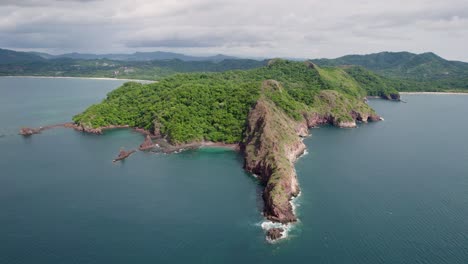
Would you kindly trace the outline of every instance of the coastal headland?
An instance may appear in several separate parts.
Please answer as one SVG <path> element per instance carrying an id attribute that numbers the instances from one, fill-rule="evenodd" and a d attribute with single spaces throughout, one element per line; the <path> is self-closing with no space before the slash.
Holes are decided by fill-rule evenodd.
<path id="1" fill-rule="evenodd" d="M 400 99 L 397 91 L 387 86 L 378 91 L 372 84 L 359 82 L 365 72 L 359 71 L 360 76 L 355 76 L 344 69 L 336 67 L 321 68 L 310 62 L 295 62 L 276 59 L 270 61 L 267 66 L 251 70 L 214 73 L 181 74 L 164 79 L 157 83 L 145 84 L 130 82 L 108 94 L 107 98 L 99 104 L 91 106 L 82 113 L 75 116 L 73 122 L 54 126 L 71 128 L 85 133 L 100 134 L 109 129 L 132 128 L 144 135 L 145 139 L 139 147 L 140 151 L 159 151 L 170 153 L 203 146 L 228 148 L 240 151 L 244 158 L 244 167 L 246 171 L 256 175 L 264 187 L 262 196 L 264 202 L 263 215 L 270 221 L 286 226 L 297 221 L 291 202 L 300 192 L 300 187 L 294 166 L 295 161 L 307 149 L 302 139 L 309 134 L 309 128 L 327 124 L 342 128 L 355 128 L 359 122 L 364 123 L 378 121 L 382 119 L 365 101 L 366 96 L 378 96 L 385 99 L 398 101 Z M 284 227 L 265 231 L 269 242 L 284 238 Z M 19 133 L 25 136 L 40 133 L 44 128 L 38 129 L 24 128 Z M 121 152 L 118 158 L 126 159 L 132 152 Z"/>

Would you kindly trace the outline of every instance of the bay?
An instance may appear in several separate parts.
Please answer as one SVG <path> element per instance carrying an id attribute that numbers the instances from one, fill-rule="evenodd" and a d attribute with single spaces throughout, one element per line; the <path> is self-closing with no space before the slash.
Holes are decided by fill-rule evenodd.
<path id="1" fill-rule="evenodd" d="M 299 262 L 322 263 L 466 263 L 468 258 L 468 143 L 466 139 L 468 104 L 468 96 L 442 95 L 404 95 L 407 104 L 372 99 L 370 103 L 386 120 L 382 122 L 361 125 L 356 129 L 341 129 L 326 127 L 311 130 L 312 136 L 305 140 L 309 153 L 299 160 L 296 167 L 302 192 L 296 203 L 300 222 L 294 226 L 287 239 L 274 244 L 265 243 L 261 213 L 261 188 L 256 180 L 242 170 L 242 157 L 234 151 L 208 148 L 169 155 L 138 152 L 118 165 L 111 162 L 121 147 L 132 148 L 142 143 L 143 136 L 130 130 L 112 130 L 101 136 L 87 135 L 66 129 L 49 130 L 29 138 L 23 138 L 15 134 L 21 126 L 37 126 L 70 121 L 72 116 L 104 98 L 106 93 L 120 85 L 122 81 L 67 79 L 19 78 L 0 78 L 0 263 L 272 263 Z"/>

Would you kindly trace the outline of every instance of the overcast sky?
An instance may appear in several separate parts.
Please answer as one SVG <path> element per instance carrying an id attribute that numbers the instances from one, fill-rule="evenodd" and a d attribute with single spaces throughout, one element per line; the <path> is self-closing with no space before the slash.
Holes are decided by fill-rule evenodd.
<path id="1" fill-rule="evenodd" d="M 148 51 L 161 50 L 203 55 L 220 53 L 248 57 L 292 57 L 305 58 L 336 57 L 348 54 L 364 54 L 382 51 L 409 51 L 418 53 L 432 51 L 448 59 L 468 61 L 468 0 L 319 0 L 232 0 L 226 1 L 212 0 L 20 0 L 0 0 L 0 47 L 21 50 L 38 50 L 56 54 L 73 51 L 97 53 Z"/>

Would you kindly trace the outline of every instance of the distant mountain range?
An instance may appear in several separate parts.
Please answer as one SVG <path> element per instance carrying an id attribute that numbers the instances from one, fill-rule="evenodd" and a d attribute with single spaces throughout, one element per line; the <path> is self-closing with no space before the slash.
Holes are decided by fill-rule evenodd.
<path id="1" fill-rule="evenodd" d="M 93 60 L 104 59 L 120 61 L 142 61 L 165 60 L 171 60 L 176 59 L 184 61 L 209 61 L 218 62 L 227 59 L 238 59 L 235 57 L 220 54 L 212 56 L 192 56 L 178 53 L 157 51 L 155 52 L 137 52 L 130 54 L 97 54 L 75 53 L 77 52 L 58 55 L 54 55 L 40 52 L 22 52 L 4 49 L 0 49 L 0 64 L 40 61 L 55 59 L 64 59 L 64 58 L 80 60 Z"/>
<path id="2" fill-rule="evenodd" d="M 157 51 L 155 52 L 137 52 L 130 54 L 96 54 L 74 53 L 70 53 L 58 55 L 53 55 L 45 53 L 32 52 L 32 54 L 38 55 L 45 59 L 55 59 L 66 58 L 82 60 L 91 60 L 104 59 L 122 61 L 141 61 L 164 60 L 169 60 L 176 59 L 184 61 L 215 61 L 213 62 L 221 61 L 227 59 L 237 59 L 234 57 L 220 54 L 212 56 L 191 56 L 177 53 Z"/>
<path id="3" fill-rule="evenodd" d="M 243 59 L 219 54 L 214 56 L 199 57 L 169 52 L 136 52 L 132 54 L 92 54 L 72 53 L 57 55 L 35 52 L 19 52 L 0 48 L 0 67 L 0 75 L 23 75 L 28 74 L 37 75 L 52 74 L 56 76 L 63 76 L 68 74 L 83 76 L 89 75 L 93 76 L 105 74 L 107 76 L 122 77 L 122 71 L 128 77 L 136 72 L 145 73 L 139 77 L 157 79 L 176 72 L 209 71 L 220 71 L 236 69 L 246 69 L 263 66 L 266 62 L 262 60 Z M 420 90 L 427 86 L 436 89 L 468 89 L 468 63 L 464 62 L 446 60 L 431 52 L 419 54 L 407 52 L 382 52 L 368 55 L 349 55 L 333 59 L 312 59 L 311 61 L 320 66 L 338 66 L 347 67 L 352 65 L 363 67 L 385 77 L 404 80 L 408 83 L 418 85 Z"/>
<path id="4" fill-rule="evenodd" d="M 349 55 L 333 59 L 317 59 L 311 60 L 317 64 L 323 66 L 358 65 L 385 76 L 418 80 L 435 80 L 453 77 L 458 77 L 461 75 L 468 75 L 468 63 L 457 61 L 452 61 L 446 60 L 431 52 L 418 54 L 407 52 L 382 52 L 368 55 Z"/>
<path id="5" fill-rule="evenodd" d="M 9 64 L 26 63 L 42 61 L 46 60 L 42 57 L 36 54 L 26 52 L 22 52 L 4 49 L 0 49 L 0 64 Z"/>

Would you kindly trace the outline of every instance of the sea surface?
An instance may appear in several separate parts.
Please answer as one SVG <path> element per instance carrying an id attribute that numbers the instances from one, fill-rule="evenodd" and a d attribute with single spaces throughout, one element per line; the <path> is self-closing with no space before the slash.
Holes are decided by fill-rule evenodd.
<path id="1" fill-rule="evenodd" d="M 242 170 L 242 158 L 234 151 L 208 148 L 169 155 L 138 152 L 121 163 L 112 163 L 120 148 L 134 148 L 143 141 L 143 136 L 129 130 L 112 130 L 101 136 L 88 135 L 62 128 L 45 131 L 26 139 L 16 135 L 20 127 L 45 125 L 70 121 L 72 116 L 104 98 L 106 93 L 120 85 L 123 81 L 68 79 L 0 78 L 0 264 L 119 263 L 316 263 L 358 264 L 397 263 L 468 264 L 468 121 L 468 96 L 446 95 L 404 95 L 405 104 L 372 99 L 370 103 L 386 120 L 382 122 L 361 125 L 356 129 L 341 129 L 326 127 L 311 130 L 312 136 L 305 139 L 309 152 L 299 160 L 296 166 L 302 193 L 295 203 L 300 222 L 291 229 L 286 239 L 274 244 L 266 243 L 261 225 L 264 220 L 260 213 L 262 208 L 261 189 L 256 180 Z"/>

